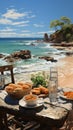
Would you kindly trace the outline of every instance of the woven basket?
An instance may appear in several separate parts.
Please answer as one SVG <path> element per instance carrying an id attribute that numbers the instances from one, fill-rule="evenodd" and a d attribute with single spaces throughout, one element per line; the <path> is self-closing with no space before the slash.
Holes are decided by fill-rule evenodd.
<path id="1" fill-rule="evenodd" d="M 25 90 L 19 91 L 14 91 L 11 93 L 12 92 L 7 92 L 8 94 L 9 95 L 14 98 L 19 99 L 23 98 L 23 96 L 24 96 L 30 93 L 30 92 L 32 88 L 30 88 Z"/>

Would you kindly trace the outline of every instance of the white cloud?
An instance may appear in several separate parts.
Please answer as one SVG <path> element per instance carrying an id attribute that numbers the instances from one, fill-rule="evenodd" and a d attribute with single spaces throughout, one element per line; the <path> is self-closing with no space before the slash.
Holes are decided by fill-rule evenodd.
<path id="1" fill-rule="evenodd" d="M 11 24 L 12 22 L 13 21 L 3 18 L 1 19 L 0 20 L 0 24 Z"/>
<path id="2" fill-rule="evenodd" d="M 7 32 L 5 33 L 12 32 L 16 31 L 17 30 L 7 27 L 5 29 L 1 29 L 0 32 L 0 33 L 4 33 Z"/>
<path id="3" fill-rule="evenodd" d="M 46 34 L 44 33 L 50 34 L 56 32 L 53 30 L 48 30 L 50 31 L 45 31 L 37 32 L 37 34 Z"/>
<path id="4" fill-rule="evenodd" d="M 22 21 L 20 22 L 13 22 L 12 25 L 17 25 L 24 26 L 28 26 L 29 21 Z"/>
<path id="5" fill-rule="evenodd" d="M 15 9 L 8 9 L 6 10 L 8 11 L 1 16 L 7 19 L 14 19 L 14 20 L 26 17 L 27 18 L 32 18 L 37 17 L 33 14 L 31 13 L 33 12 L 25 12 L 21 13 L 19 12 Z"/>
<path id="6" fill-rule="evenodd" d="M 0 37 L 16 37 L 18 35 L 14 32 L 0 32 Z"/>
<path id="7" fill-rule="evenodd" d="M 19 18 L 27 16 L 27 15 L 26 11 L 25 13 L 20 13 L 16 11 L 18 10 L 12 9 L 9 10 L 8 9 L 6 13 L 1 16 L 4 17 L 8 19 L 19 19 Z"/>
<path id="8" fill-rule="evenodd" d="M 17 33 L 12 30 L 10 31 L 12 32 L 4 30 L 1 31 L 0 29 L 0 37 L 37 37 L 39 36 L 35 33 L 31 32 L 28 30 L 24 30 L 23 32 L 21 31 L 22 32 L 17 32 Z"/>
<path id="9" fill-rule="evenodd" d="M 36 27 L 39 28 L 40 27 L 44 27 L 44 25 L 42 24 L 32 24 Z"/>
<path id="10" fill-rule="evenodd" d="M 29 21 L 23 21 L 15 22 L 11 20 L 3 18 L 1 19 L 0 20 L 0 24 L 11 25 L 17 25 L 24 26 L 28 26 Z"/>
<path id="11" fill-rule="evenodd" d="M 27 33 L 31 31 L 28 30 L 27 30 L 20 31 L 23 33 Z"/>

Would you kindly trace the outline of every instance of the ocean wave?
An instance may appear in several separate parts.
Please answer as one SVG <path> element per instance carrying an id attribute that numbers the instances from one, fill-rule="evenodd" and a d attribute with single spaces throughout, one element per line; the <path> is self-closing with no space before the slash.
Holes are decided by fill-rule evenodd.
<path id="1" fill-rule="evenodd" d="M 25 64 L 18 65 L 16 66 L 15 64 L 13 71 L 14 74 L 27 73 L 35 72 L 42 71 L 46 71 L 50 69 L 50 67 L 53 67 L 57 65 L 57 63 L 55 62 L 48 61 L 44 60 L 41 60 L 37 61 L 37 62 L 24 65 Z M 62 57 L 60 56 L 54 58 L 57 59 L 57 60 L 65 56 L 63 54 Z M 63 63 L 58 63 L 58 65 L 62 66 L 63 65 L 65 64 Z M 10 72 L 5 72 L 6 75 L 10 75 Z M 2 64 L 5 65 L 5 63 L 1 61 Z"/>
<path id="2" fill-rule="evenodd" d="M 7 65 L 7 62 L 4 60 L 2 59 L 4 58 L 0 59 L 0 66 L 5 65 Z"/>

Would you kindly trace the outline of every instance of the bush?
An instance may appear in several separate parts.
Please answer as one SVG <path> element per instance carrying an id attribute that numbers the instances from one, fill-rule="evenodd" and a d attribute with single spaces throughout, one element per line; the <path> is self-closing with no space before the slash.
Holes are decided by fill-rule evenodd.
<path id="1" fill-rule="evenodd" d="M 31 76 L 31 80 L 33 83 L 33 87 L 39 87 L 37 86 L 41 85 L 45 87 L 47 87 L 47 82 L 46 77 L 42 74 L 37 73 L 39 74 L 33 75 Z"/>

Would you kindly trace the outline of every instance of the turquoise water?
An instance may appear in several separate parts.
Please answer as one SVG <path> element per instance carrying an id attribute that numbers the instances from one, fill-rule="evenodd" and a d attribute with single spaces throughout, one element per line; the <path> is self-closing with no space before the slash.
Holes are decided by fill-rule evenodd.
<path id="1" fill-rule="evenodd" d="M 14 64 L 15 67 L 22 68 L 20 69 L 22 72 L 24 67 L 26 72 L 26 70 L 28 70 L 30 71 L 31 69 L 31 71 L 40 69 L 44 69 L 46 68 L 47 70 L 48 65 L 52 64 L 51 63 L 44 60 L 38 58 L 39 56 L 43 56 L 47 55 L 45 56 L 50 56 L 54 55 L 57 59 L 61 57 L 62 56 L 58 54 L 61 52 L 51 46 L 50 47 L 50 43 L 45 43 L 42 41 L 40 42 L 36 41 L 40 39 L 30 38 L 23 38 L 25 39 L 21 38 L 13 38 L 11 39 L 7 38 L 5 39 L 0 39 L 0 54 L 3 54 L 8 55 L 16 51 L 23 50 L 29 50 L 31 51 L 31 55 L 32 55 L 31 59 L 25 60 L 21 60 L 17 62 L 11 64 Z M 0 59 L 0 65 L 2 65 L 9 64 L 4 60 L 2 59 L 4 58 Z M 29 67 L 33 67 L 31 68 Z M 28 69 L 30 68 L 30 70 Z"/>

